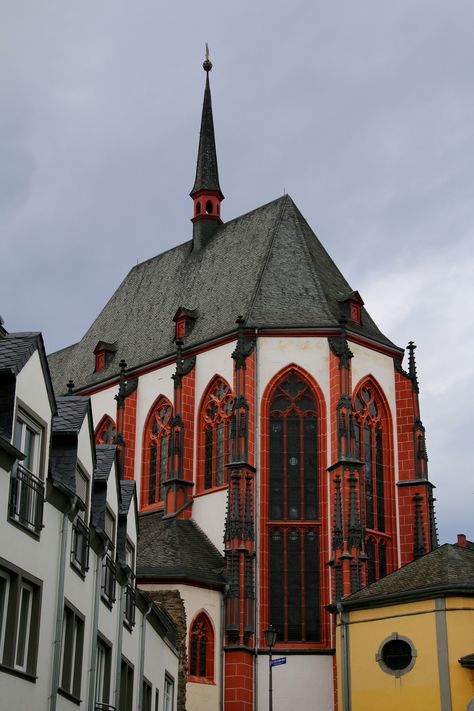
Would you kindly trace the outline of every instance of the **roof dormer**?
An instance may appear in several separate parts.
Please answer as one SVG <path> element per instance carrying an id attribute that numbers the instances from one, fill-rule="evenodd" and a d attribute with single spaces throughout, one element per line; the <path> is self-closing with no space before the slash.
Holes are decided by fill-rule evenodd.
<path id="1" fill-rule="evenodd" d="M 98 341 L 98 342 L 93 352 L 95 356 L 95 367 L 94 372 L 98 372 L 104 369 L 108 364 L 117 350 L 116 344 L 103 341 Z"/>
<path id="2" fill-rule="evenodd" d="M 365 304 L 358 291 L 353 291 L 347 296 L 337 301 L 339 301 L 342 314 L 347 320 L 360 325 L 361 323 L 361 307 Z"/>

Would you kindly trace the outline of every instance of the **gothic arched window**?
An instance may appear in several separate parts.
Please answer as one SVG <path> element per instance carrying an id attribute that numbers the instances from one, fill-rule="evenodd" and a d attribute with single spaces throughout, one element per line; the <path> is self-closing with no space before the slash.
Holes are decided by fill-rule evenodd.
<path id="1" fill-rule="evenodd" d="M 210 620 L 203 611 L 196 618 L 193 623 L 190 630 L 189 653 L 189 675 L 194 682 L 204 681 L 208 682 L 214 680 L 214 635 L 212 626 Z"/>
<path id="2" fill-rule="evenodd" d="M 321 519 L 319 447 L 318 448 L 319 414 L 318 402 L 310 383 L 295 370 L 290 370 L 274 387 L 269 398 L 268 472 L 267 487 L 268 506 L 267 521 L 268 551 L 268 622 L 278 629 L 277 640 L 283 642 L 321 642 L 320 523 Z"/>
<path id="3" fill-rule="evenodd" d="M 116 425 L 112 418 L 108 415 L 104 415 L 100 421 L 96 429 L 95 434 L 95 444 L 114 444 L 116 435 Z"/>
<path id="4" fill-rule="evenodd" d="M 169 437 L 173 410 L 169 400 L 162 395 L 153 407 L 148 417 L 144 432 L 141 498 L 142 506 L 148 506 L 164 501 L 164 490 L 163 483 L 168 478 L 169 455 Z"/>
<path id="5" fill-rule="evenodd" d="M 217 377 L 212 382 L 202 402 L 201 411 L 201 448 L 200 465 L 201 471 L 200 482 L 201 488 L 205 490 L 220 486 L 226 483 L 226 466 L 229 448 L 229 429 L 233 406 L 233 395 L 229 385 L 222 378 Z"/>
<path id="6" fill-rule="evenodd" d="M 354 427 L 355 449 L 363 464 L 361 505 L 365 527 L 365 551 L 367 555 L 367 584 L 371 583 L 387 574 L 387 544 L 390 540 L 387 507 L 388 465 L 386 453 L 386 445 L 388 424 L 384 406 L 373 384 L 368 380 L 357 391 L 354 398 Z"/>

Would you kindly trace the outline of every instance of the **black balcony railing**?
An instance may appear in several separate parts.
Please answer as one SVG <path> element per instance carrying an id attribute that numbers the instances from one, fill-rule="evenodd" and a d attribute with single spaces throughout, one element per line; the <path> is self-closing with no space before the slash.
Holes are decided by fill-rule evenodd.
<path id="1" fill-rule="evenodd" d="M 18 464 L 14 472 L 11 482 L 9 512 L 11 518 L 22 525 L 26 528 L 39 534 L 43 526 L 44 483 L 27 469 L 20 464 Z"/>
<path id="2" fill-rule="evenodd" d="M 110 705 L 103 703 L 98 703 L 96 702 L 95 706 L 94 711 L 116 711 L 116 707 L 112 705 Z"/>
<path id="3" fill-rule="evenodd" d="M 129 627 L 133 627 L 135 623 L 135 609 L 136 605 L 135 596 L 135 590 L 134 585 L 128 584 L 125 589 L 124 621 Z"/>
<path id="4" fill-rule="evenodd" d="M 115 565 L 111 555 L 107 554 L 104 559 L 102 570 L 102 598 L 111 606 L 115 601 L 116 576 Z"/>
<path id="5" fill-rule="evenodd" d="M 82 519 L 78 516 L 75 520 L 73 525 L 71 557 L 71 563 L 84 575 L 87 571 L 89 567 L 89 529 Z"/>

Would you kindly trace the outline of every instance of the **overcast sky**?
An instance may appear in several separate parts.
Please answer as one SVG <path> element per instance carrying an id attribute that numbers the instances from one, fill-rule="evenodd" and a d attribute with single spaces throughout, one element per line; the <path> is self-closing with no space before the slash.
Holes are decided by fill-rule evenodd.
<path id="1" fill-rule="evenodd" d="M 208 41 L 214 67 L 211 77 L 224 221 L 288 192 L 386 335 L 403 347 L 412 338 L 416 343 L 422 414 L 426 428 L 431 481 L 435 482 L 440 542 L 454 542 L 459 531 L 474 539 L 474 480 L 472 467 L 474 356 L 474 0 L 337 0 L 258 0 L 183 2 L 107 0 L 4 0 L 0 4 L 0 310 L 8 330 L 42 330 L 48 352 L 78 341 L 132 265 L 190 238 L 192 205 L 188 195 L 193 183 L 205 75 L 201 67 L 204 41 Z"/>

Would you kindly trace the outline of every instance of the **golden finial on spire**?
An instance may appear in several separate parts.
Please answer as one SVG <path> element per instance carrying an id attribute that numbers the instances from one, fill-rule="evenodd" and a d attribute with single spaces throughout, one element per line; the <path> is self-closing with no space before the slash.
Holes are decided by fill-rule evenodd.
<path id="1" fill-rule="evenodd" d="M 205 60 L 203 64 L 203 67 L 206 72 L 209 72 L 212 68 L 212 64 L 209 58 L 209 49 L 207 41 L 205 44 Z"/>

